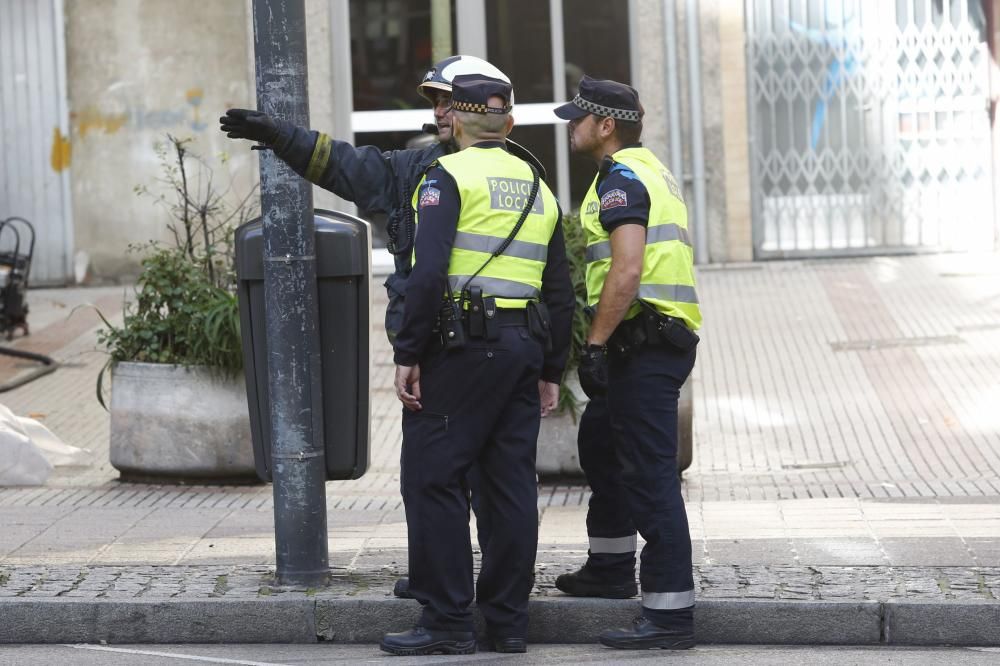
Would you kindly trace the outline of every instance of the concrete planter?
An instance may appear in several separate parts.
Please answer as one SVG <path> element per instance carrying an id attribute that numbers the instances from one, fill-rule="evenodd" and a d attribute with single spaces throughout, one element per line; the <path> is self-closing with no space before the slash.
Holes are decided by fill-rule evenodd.
<path id="1" fill-rule="evenodd" d="M 550 416 L 542 419 L 538 442 L 536 462 L 536 469 L 540 477 L 565 477 L 582 478 L 583 474 L 579 460 L 577 445 L 577 437 L 580 415 L 574 421 L 568 412 Z M 688 381 L 681 390 L 679 405 L 679 444 L 678 461 L 679 469 L 682 473 L 691 465 L 693 457 L 693 395 L 692 382 Z M 580 403 L 581 412 L 587 401 L 575 378 L 571 377 L 568 381 L 568 386 Z"/>
<path id="2" fill-rule="evenodd" d="M 122 480 L 184 483 L 237 482 L 253 482 L 256 478 L 244 381 L 241 375 L 226 378 L 205 368 L 143 363 L 118 363 L 112 370 L 110 441 L 110 462 L 121 474 Z"/>

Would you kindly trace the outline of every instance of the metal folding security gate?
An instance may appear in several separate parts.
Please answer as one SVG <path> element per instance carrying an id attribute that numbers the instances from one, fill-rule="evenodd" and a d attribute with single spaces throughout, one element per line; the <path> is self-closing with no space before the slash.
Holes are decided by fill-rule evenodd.
<path id="1" fill-rule="evenodd" d="M 985 18 L 980 0 L 746 0 L 754 246 L 758 258 L 993 248 L 994 225 L 989 107 L 992 64 L 987 48 Z"/>
<path id="2" fill-rule="evenodd" d="M 65 70 L 63 0 L 0 0 L 0 159 L 0 220 L 14 215 L 25 218 L 34 225 L 38 237 L 30 274 L 31 285 L 62 284 L 72 280 L 71 254 L 73 246 L 69 178 L 70 152 Z M 0 239 L 0 251 L 10 249 L 11 233 L 5 233 Z"/>

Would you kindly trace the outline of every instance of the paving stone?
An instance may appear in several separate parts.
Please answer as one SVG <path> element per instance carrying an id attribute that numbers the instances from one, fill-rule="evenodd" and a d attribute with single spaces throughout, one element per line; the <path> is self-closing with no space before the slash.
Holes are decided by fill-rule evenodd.
<path id="1" fill-rule="evenodd" d="M 829 538 L 797 539 L 793 538 L 791 542 L 796 554 L 797 563 L 804 565 L 876 565 L 885 564 L 886 560 L 882 550 L 877 542 L 871 538 Z"/>
<path id="2" fill-rule="evenodd" d="M 978 565 L 985 566 L 1000 566 L 1000 538 L 967 538 L 965 541 L 966 545 L 975 557 Z"/>
<path id="3" fill-rule="evenodd" d="M 915 538 L 888 538 L 880 539 L 879 543 L 886 555 L 890 564 L 901 566 L 932 565 L 937 566 L 967 565 L 972 567 L 976 563 L 961 539 L 955 538 L 913 537 Z"/>
<path id="4" fill-rule="evenodd" d="M 885 604 L 885 637 L 887 643 L 903 645 L 982 645 L 995 646 L 1000 636 L 1000 604 L 993 602 L 958 602 L 945 605 L 904 600 L 891 600 Z"/>
<path id="5" fill-rule="evenodd" d="M 795 556 L 788 538 L 776 539 L 705 539 L 705 547 L 707 556 L 713 564 L 753 564 L 757 563 L 772 564 L 791 564 L 795 562 Z"/>

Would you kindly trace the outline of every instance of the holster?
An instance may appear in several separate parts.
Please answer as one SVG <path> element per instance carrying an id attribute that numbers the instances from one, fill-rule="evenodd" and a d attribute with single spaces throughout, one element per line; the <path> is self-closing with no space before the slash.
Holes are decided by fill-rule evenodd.
<path id="1" fill-rule="evenodd" d="M 498 316 L 498 309 L 496 305 L 496 301 L 494 297 L 484 298 L 483 318 L 485 338 L 488 341 L 498 341 L 500 338 L 500 322 Z"/>
<path id="2" fill-rule="evenodd" d="M 642 328 L 649 339 L 654 339 L 681 352 L 687 353 L 694 349 L 700 340 L 699 336 L 693 331 L 680 319 L 662 314 L 651 305 L 640 299 L 642 311 L 636 319 L 642 319 Z"/>
<path id="3" fill-rule="evenodd" d="M 469 289 L 469 304 L 468 311 L 462 314 L 468 319 L 468 328 L 470 337 L 480 339 L 485 338 L 485 317 L 483 296 L 481 287 L 474 286 Z"/>
<path id="4" fill-rule="evenodd" d="M 550 353 L 553 348 L 551 336 L 551 321 L 548 309 L 546 305 L 539 301 L 528 301 L 526 308 L 527 325 L 530 333 L 543 344 L 546 353 Z"/>
<path id="5" fill-rule="evenodd" d="M 472 287 L 469 291 L 469 305 L 468 310 L 462 314 L 467 323 L 470 338 L 491 341 L 496 341 L 500 339 L 500 323 L 497 316 L 498 312 L 495 297 L 483 297 L 482 287 Z"/>
<path id="6" fill-rule="evenodd" d="M 642 323 L 641 316 L 621 322 L 609 338 L 607 344 L 608 350 L 619 356 L 627 356 L 634 350 L 645 344 L 651 339 Z"/>
<path id="7" fill-rule="evenodd" d="M 455 303 L 447 298 L 439 310 L 437 328 L 440 334 L 442 347 L 446 349 L 462 349 L 465 345 L 465 331 L 460 317 L 459 317 Z"/>
<path id="8" fill-rule="evenodd" d="M 621 356 L 625 356 L 642 345 L 663 345 L 684 353 L 690 352 L 699 343 L 699 337 L 684 324 L 682 320 L 659 313 L 652 305 L 640 300 L 642 310 L 636 317 L 624 321 L 617 327 L 607 343 L 609 349 Z"/>

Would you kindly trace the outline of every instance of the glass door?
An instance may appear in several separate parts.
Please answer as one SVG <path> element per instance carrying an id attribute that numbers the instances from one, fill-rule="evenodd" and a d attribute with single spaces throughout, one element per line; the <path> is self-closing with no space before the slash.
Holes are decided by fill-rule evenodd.
<path id="1" fill-rule="evenodd" d="M 631 82 L 630 63 L 629 3 L 598 0 L 547 0 L 481 0 L 485 8 L 488 59 L 509 75 L 514 85 L 516 98 L 514 113 L 516 124 L 510 138 L 523 144 L 538 156 L 548 170 L 548 184 L 556 193 L 565 211 L 572 211 L 578 206 L 595 175 L 595 166 L 587 160 L 569 155 L 565 123 L 554 116 L 553 108 L 576 95 L 576 88 L 582 74 L 625 82 Z"/>
<path id="2" fill-rule="evenodd" d="M 552 109 L 575 95 L 577 83 L 583 74 L 630 83 L 629 1 L 611 3 L 600 0 L 546 0 L 348 0 L 350 20 L 333 25 L 332 39 L 350 41 L 353 105 L 340 111 L 349 112 L 355 145 L 374 145 L 384 150 L 412 147 L 434 138 L 420 132 L 421 125 L 433 120 L 429 105 L 416 92 L 417 83 L 434 61 L 434 38 L 448 33 L 454 52 L 485 57 L 510 76 L 515 88 L 514 128 L 511 137 L 535 153 L 548 170 L 548 183 L 567 212 L 578 206 L 593 178 L 595 166 L 582 158 L 570 157 L 564 122 L 555 117 Z M 371 220 L 366 210 L 358 213 Z M 347 96 L 335 96 L 337 103 Z"/>

